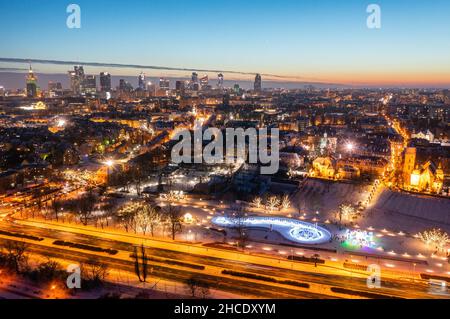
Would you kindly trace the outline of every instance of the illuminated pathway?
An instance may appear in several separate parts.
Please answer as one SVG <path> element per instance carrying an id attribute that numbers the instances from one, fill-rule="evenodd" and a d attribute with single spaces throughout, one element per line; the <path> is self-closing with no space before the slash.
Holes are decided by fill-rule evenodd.
<path id="1" fill-rule="evenodd" d="M 225 217 L 221 216 L 222 217 L 216 217 L 211 220 L 213 224 L 223 227 L 235 228 L 239 225 L 250 228 L 267 228 L 275 231 L 279 233 L 288 240 L 302 244 L 320 244 L 328 242 L 331 240 L 331 235 L 329 231 L 320 226 L 292 219 L 275 217 L 246 217 L 241 219 Z"/>

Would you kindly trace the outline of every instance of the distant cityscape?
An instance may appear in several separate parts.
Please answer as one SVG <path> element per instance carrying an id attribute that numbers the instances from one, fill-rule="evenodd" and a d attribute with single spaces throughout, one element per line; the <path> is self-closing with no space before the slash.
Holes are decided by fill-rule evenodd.
<path id="1" fill-rule="evenodd" d="M 432 5 L 389 2 L 374 4 L 346 0 L 335 7 L 324 1 L 266 1 L 258 4 L 190 1 L 124 3 L 80 0 L 78 4 L 7 2 L 0 4 L 2 15 L 0 33 L 3 44 L 0 60 L 0 299 L 145 299 L 146 312 L 158 318 L 211 317 L 220 312 L 216 300 L 222 300 L 230 318 L 286 312 L 288 305 L 277 300 L 318 299 L 450 299 L 450 85 L 446 20 L 448 2 L 438 1 Z M 305 303 L 295 301 L 291 314 L 302 316 Z M 327 307 L 337 314 L 336 302 Z M 154 309 L 171 312 L 158 316 Z"/>
<path id="2" fill-rule="evenodd" d="M 204 249 L 213 249 L 222 260 L 228 260 L 223 275 L 244 276 L 228 251 L 265 256 L 264 267 L 271 265 L 270 258 L 276 255 L 286 258 L 281 268 L 306 270 L 318 263 L 330 264 L 344 279 L 347 269 L 365 269 L 371 264 L 353 256 L 386 261 L 379 266 L 393 276 L 383 280 L 391 280 L 403 288 L 393 291 L 385 287 L 377 293 L 356 283 L 340 292 L 312 279 L 305 285 L 324 286 L 319 290 L 310 288 L 283 292 L 288 298 L 352 296 L 355 292 L 385 296 L 429 297 L 429 289 L 400 282 L 396 276 L 408 276 L 418 279 L 446 280 L 449 251 L 447 217 L 450 205 L 450 91 L 446 89 L 324 89 L 309 85 L 297 89 L 267 88 L 261 74 L 255 74 L 252 89 L 245 89 L 238 84 L 225 86 L 225 76 L 221 73 L 214 78 L 194 72 L 189 80 L 178 80 L 162 77 L 156 82 L 149 80 L 143 71 L 136 75 L 135 86 L 123 78 L 113 88 L 111 72 L 88 75 L 81 64 L 67 72 L 69 88 L 51 80 L 46 88 L 39 87 L 37 77 L 31 64 L 23 77 L 23 88 L 0 90 L 0 192 L 0 237 L 9 245 L 22 238 L 33 248 L 29 256 L 37 256 L 34 250 L 44 246 L 54 256 L 60 256 L 62 243 L 86 252 L 96 249 L 94 266 L 108 268 L 98 280 L 109 282 L 116 266 L 103 257 L 102 250 L 112 255 L 132 249 L 133 242 L 124 237 L 127 233 L 152 240 L 169 239 L 160 248 L 173 251 L 180 266 L 193 258 L 196 267 L 211 266 L 208 260 L 186 254 L 176 243 Z M 194 131 L 200 127 L 203 132 L 209 128 L 244 130 L 267 128 L 279 130 L 279 171 L 273 175 L 261 175 L 258 165 L 247 162 L 253 151 L 248 145 L 241 159 L 236 148 L 231 162 L 213 164 L 173 163 L 172 150 L 177 141 L 173 139 L 181 130 Z M 275 294 L 256 284 L 251 284 L 259 291 L 249 295 L 242 292 L 247 282 L 235 279 L 232 284 L 224 286 L 219 290 L 235 295 L 276 298 Z M 210 289 L 218 289 L 200 277 L 187 283 L 209 288 L 203 292 L 219 297 L 221 292 L 212 293 Z M 95 238 L 72 242 L 64 233 L 74 232 L 83 238 L 95 230 L 100 232 Z M 176 287 L 180 279 L 161 270 L 153 274 Z M 284 279 L 299 285 L 306 279 L 289 270 Z M 132 271 L 133 258 L 128 258 L 129 273 L 139 281 L 146 281 L 138 268 Z M 156 262 L 170 268 L 169 257 L 162 249 Z M 323 276 L 333 276 L 333 287 L 345 284 L 323 267 Z M 72 254 L 72 259 L 82 258 L 78 251 L 66 248 L 63 255 Z M 61 286 L 54 292 L 60 297 L 67 297 L 68 289 Z M 124 243 L 116 246 L 104 241 L 111 236 Z M 150 255 L 150 247 L 141 253 Z M 169 288 L 174 296 L 181 293 Z"/>

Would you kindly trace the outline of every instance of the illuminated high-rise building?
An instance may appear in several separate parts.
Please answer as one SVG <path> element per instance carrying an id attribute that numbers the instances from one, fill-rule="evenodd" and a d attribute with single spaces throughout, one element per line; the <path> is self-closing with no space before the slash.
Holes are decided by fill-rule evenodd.
<path id="1" fill-rule="evenodd" d="M 37 79 L 32 69 L 31 64 L 27 76 L 26 81 L 26 85 L 27 97 L 32 98 L 36 98 L 38 94 Z"/>
<path id="2" fill-rule="evenodd" d="M 261 92 L 262 88 L 262 79 L 260 74 L 256 74 L 255 78 L 254 87 L 254 91 L 257 92 Z"/>
<path id="3" fill-rule="evenodd" d="M 72 92 L 75 95 L 80 95 L 82 92 L 83 85 L 85 77 L 84 70 L 83 66 L 74 66 L 74 70 L 68 72 L 69 76 L 70 84 Z"/>
<path id="4" fill-rule="evenodd" d="M 190 89 L 196 91 L 200 90 L 199 89 L 199 84 L 198 73 L 194 72 L 193 71 L 191 78 Z"/>
<path id="5" fill-rule="evenodd" d="M 170 89 L 170 80 L 169 80 L 165 78 L 160 78 L 159 82 L 159 86 L 161 90 L 164 90 L 169 91 Z"/>
<path id="6" fill-rule="evenodd" d="M 233 88 L 235 94 L 240 94 L 240 88 L 239 84 L 235 84 L 234 86 L 234 90 Z"/>
<path id="7" fill-rule="evenodd" d="M 111 92 L 112 85 L 111 84 L 111 75 L 107 72 L 101 72 L 100 75 L 100 88 L 101 92 Z"/>
<path id="8" fill-rule="evenodd" d="M 49 97 L 58 97 L 63 95 L 63 91 L 62 84 L 59 82 L 48 81 L 48 93 Z"/>
<path id="9" fill-rule="evenodd" d="M 219 73 L 218 76 L 218 85 L 217 83 L 218 88 L 223 88 L 224 82 L 224 77 L 222 73 Z"/>
<path id="10" fill-rule="evenodd" d="M 175 84 L 176 92 L 179 94 L 184 94 L 185 92 L 186 82 L 184 81 L 176 81 L 176 86 Z"/>
<path id="11" fill-rule="evenodd" d="M 2 86 L 0 86 L 0 95 L 1 97 L 5 96 L 5 88 Z"/>
<path id="12" fill-rule="evenodd" d="M 201 78 L 200 79 L 200 85 L 202 89 L 206 89 L 204 88 L 208 87 L 209 83 L 209 79 L 208 75 L 206 75 Z"/>
<path id="13" fill-rule="evenodd" d="M 150 96 L 154 96 L 156 95 L 156 91 L 157 91 L 156 85 L 149 81 L 148 83 L 147 81 L 147 90 Z"/>
<path id="14" fill-rule="evenodd" d="M 76 72 L 74 71 L 68 71 L 69 80 L 70 84 L 70 88 L 73 94 L 77 94 L 77 89 L 79 92 L 79 86 L 77 85 Z"/>
<path id="15" fill-rule="evenodd" d="M 193 71 L 191 78 L 191 82 L 194 83 L 198 83 L 198 73 L 194 72 Z"/>
<path id="16" fill-rule="evenodd" d="M 141 90 L 145 90 L 146 88 L 146 78 L 145 73 L 141 72 L 139 76 L 138 77 L 138 89 Z"/>
<path id="17" fill-rule="evenodd" d="M 127 81 L 123 79 L 120 79 L 119 82 L 119 90 L 122 92 L 129 92 L 133 91 L 133 86 Z"/>
<path id="18" fill-rule="evenodd" d="M 96 78 L 94 75 L 88 75 L 86 76 L 85 77 L 82 86 L 82 94 L 89 95 L 94 95 L 97 93 Z"/>

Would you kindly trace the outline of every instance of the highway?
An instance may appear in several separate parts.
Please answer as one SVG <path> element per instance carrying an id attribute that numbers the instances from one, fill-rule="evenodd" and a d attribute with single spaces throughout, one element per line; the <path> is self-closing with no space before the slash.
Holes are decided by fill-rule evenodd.
<path id="1" fill-rule="evenodd" d="M 209 284 L 211 288 L 230 292 L 242 295 L 247 295 L 254 298 L 285 299 L 321 299 L 330 298 L 325 295 L 296 290 L 263 283 L 211 275 L 209 274 L 199 274 L 199 272 L 191 271 L 186 269 L 161 266 L 160 264 L 150 261 L 149 264 L 151 271 L 150 277 L 165 279 L 182 283 L 193 276 L 197 276 Z M 53 248 L 31 243 L 28 248 L 29 253 L 37 254 L 53 258 L 61 259 L 78 264 L 87 262 L 94 257 L 98 261 L 107 265 L 109 269 L 121 270 L 129 272 L 134 272 L 134 261 L 130 258 L 127 260 L 123 260 L 113 257 L 105 256 L 97 254 L 80 252 L 57 247 Z M 0 237 L 0 242 L 5 242 L 6 240 Z"/>
<path id="2" fill-rule="evenodd" d="M 214 268 L 217 274 L 213 275 L 204 273 L 200 275 L 216 289 L 265 298 L 324 298 L 327 292 L 321 294 L 313 293 L 271 285 L 270 283 L 257 283 L 242 279 L 238 280 L 225 277 L 219 273 L 216 269 L 225 269 L 274 277 L 286 280 L 292 280 L 309 283 L 318 287 L 338 287 L 392 296 L 411 298 L 432 298 L 436 296 L 428 294 L 428 285 L 422 282 L 410 282 L 402 280 L 382 279 L 382 288 L 375 291 L 367 288 L 365 278 L 359 274 L 349 272 L 345 275 L 332 275 L 324 273 L 313 265 L 306 265 L 309 271 L 298 271 L 236 260 L 220 258 L 146 246 L 148 256 L 164 259 L 180 261 L 194 264 L 205 265 L 207 269 Z M 0 229 L 12 232 L 20 232 L 35 236 L 62 240 L 98 246 L 104 248 L 113 248 L 127 253 L 128 260 L 118 260 L 114 257 L 95 255 L 113 269 L 118 269 L 130 271 L 134 270 L 133 260 L 129 256 L 133 249 L 133 243 L 103 238 L 73 231 L 63 231 L 3 222 L 0 225 Z M 31 245 L 34 252 L 48 256 L 79 262 L 91 258 L 93 254 L 87 253 L 75 252 L 56 247 L 50 249 L 35 245 Z M 191 270 L 155 263 L 153 267 L 153 276 L 181 282 L 196 273 Z"/>

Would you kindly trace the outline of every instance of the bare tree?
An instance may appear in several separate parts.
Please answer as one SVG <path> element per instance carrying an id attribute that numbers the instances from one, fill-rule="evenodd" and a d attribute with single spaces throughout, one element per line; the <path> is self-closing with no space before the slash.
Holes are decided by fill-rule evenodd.
<path id="1" fill-rule="evenodd" d="M 104 205 L 103 207 L 104 215 L 106 223 L 106 226 L 109 226 L 109 224 L 108 220 L 115 215 L 116 211 L 116 201 L 111 199 L 109 199 Z"/>
<path id="2" fill-rule="evenodd" d="M 17 273 L 19 274 L 27 267 L 28 263 L 28 257 L 26 253 L 28 246 L 26 243 L 22 242 L 11 241 L 7 241 L 4 246 L 7 252 L 6 257 L 8 265 L 11 268 Z"/>
<path id="3" fill-rule="evenodd" d="M 164 207 L 163 212 L 164 215 L 170 227 L 171 234 L 172 238 L 172 240 L 175 240 L 176 234 L 181 233 L 182 231 L 181 215 L 181 211 L 179 207 L 173 206 L 169 204 L 168 206 Z"/>
<path id="4" fill-rule="evenodd" d="M 161 221 L 161 215 L 158 210 L 151 206 L 147 206 L 148 208 L 148 213 L 147 211 L 148 217 L 148 225 L 150 229 L 151 236 L 153 237 L 154 235 L 154 231 L 157 226 L 160 225 Z"/>
<path id="5" fill-rule="evenodd" d="M 133 174 L 133 178 L 134 184 L 136 191 L 137 195 L 140 197 L 142 193 L 142 183 L 143 175 L 141 170 L 138 166 L 134 171 Z"/>
<path id="6" fill-rule="evenodd" d="M 62 266 L 62 265 L 55 261 L 48 259 L 48 261 L 39 264 L 36 269 L 30 272 L 30 278 L 38 282 L 44 283 L 56 281 L 61 281 L 67 279 L 67 273 Z"/>
<path id="7" fill-rule="evenodd" d="M 35 207 L 37 211 L 38 214 L 40 214 L 43 208 L 43 201 L 42 197 L 43 189 L 38 188 L 34 188 L 36 189 L 33 189 L 32 194 L 34 201 Z M 33 209 L 32 209 L 32 215 L 33 219 L 35 217 L 34 212 L 35 214 L 35 210 Z"/>
<path id="8" fill-rule="evenodd" d="M 262 205 L 262 201 L 261 197 L 255 197 L 253 200 L 252 204 L 257 208 L 260 208 Z"/>
<path id="9" fill-rule="evenodd" d="M 281 201 L 281 205 L 280 203 L 282 209 L 289 209 L 291 207 L 291 203 L 289 197 L 290 196 L 286 194 L 282 197 Z"/>
<path id="10" fill-rule="evenodd" d="M 147 208 L 143 206 L 139 208 L 134 217 L 135 222 L 137 230 L 138 230 L 142 231 L 145 236 L 147 232 L 150 226 L 149 227 L 150 220 Z"/>
<path id="11" fill-rule="evenodd" d="M 102 285 L 108 274 L 108 267 L 106 264 L 99 261 L 95 259 L 91 259 L 81 265 L 81 274 L 84 280 L 90 283 L 91 285 L 96 286 Z"/>
<path id="12" fill-rule="evenodd" d="M 210 292 L 209 291 L 209 287 L 208 283 L 194 276 L 187 279 L 185 283 L 186 283 L 187 288 L 192 298 L 197 298 L 199 297 L 205 299 L 209 296 Z"/>
<path id="13" fill-rule="evenodd" d="M 137 212 L 134 218 L 135 218 L 136 226 L 142 231 L 144 235 L 149 231 L 153 237 L 154 235 L 154 230 L 157 225 L 160 224 L 161 220 L 160 214 L 156 210 L 156 209 L 151 206 L 147 203 L 141 203 L 137 208 Z"/>
<path id="14" fill-rule="evenodd" d="M 133 229 L 135 229 L 135 218 L 136 212 L 133 210 L 128 210 L 126 207 L 119 210 L 118 215 L 119 222 L 122 227 L 124 227 L 125 231 L 128 232 Z"/>
<path id="15" fill-rule="evenodd" d="M 269 197 L 266 203 L 266 206 L 269 211 L 270 212 L 274 212 L 277 208 L 278 210 L 280 205 L 280 201 L 276 196 L 273 196 Z"/>
<path id="16" fill-rule="evenodd" d="M 51 201 L 51 207 L 54 214 L 55 218 L 58 223 L 59 220 L 59 214 L 62 207 L 62 203 L 58 200 L 55 198 L 54 197 Z"/>
<path id="17" fill-rule="evenodd" d="M 140 248 L 140 252 L 141 254 L 139 257 L 139 251 L 137 247 L 134 247 L 134 252 L 133 256 L 135 261 L 135 272 L 139 280 L 139 281 L 144 283 L 147 281 L 148 271 L 148 257 L 147 259 L 145 248 L 143 244 Z"/>
<path id="18" fill-rule="evenodd" d="M 245 222 L 246 214 L 243 209 L 240 209 L 235 212 L 234 216 L 236 221 L 235 225 L 235 229 L 237 232 L 238 237 L 237 238 L 238 246 L 241 248 L 245 248 L 246 245 L 248 241 L 248 234 L 247 229 L 245 225 Z"/>
<path id="19" fill-rule="evenodd" d="M 436 250 L 437 251 L 445 251 L 446 245 L 450 242 L 448 234 L 440 229 L 435 228 L 423 232 L 418 234 L 418 235 L 422 242 L 428 246 L 429 247 Z"/>
<path id="20" fill-rule="evenodd" d="M 92 217 L 94 210 L 96 204 L 97 198 L 96 194 L 91 190 L 87 190 L 89 191 L 78 199 L 78 211 L 80 219 L 83 225 L 87 226 L 89 222 L 89 221 Z"/>
<path id="21" fill-rule="evenodd" d="M 348 204 L 341 204 L 338 211 L 339 225 L 339 227 L 342 227 L 342 221 L 344 218 L 344 220 L 349 222 L 352 221 L 357 218 L 359 213 L 358 212 L 352 205 Z"/>

